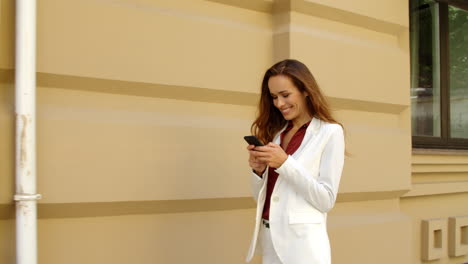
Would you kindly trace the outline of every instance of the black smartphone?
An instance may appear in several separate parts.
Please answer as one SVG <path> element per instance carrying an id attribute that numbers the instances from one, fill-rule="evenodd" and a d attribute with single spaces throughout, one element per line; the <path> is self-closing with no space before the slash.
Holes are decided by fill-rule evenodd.
<path id="1" fill-rule="evenodd" d="M 244 136 L 244 138 L 250 146 L 251 145 L 260 146 L 264 146 L 264 145 L 257 137 L 253 136 Z"/>

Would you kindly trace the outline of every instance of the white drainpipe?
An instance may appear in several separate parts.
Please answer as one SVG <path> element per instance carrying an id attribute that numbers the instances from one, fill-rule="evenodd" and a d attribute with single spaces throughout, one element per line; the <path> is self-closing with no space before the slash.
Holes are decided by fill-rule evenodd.
<path id="1" fill-rule="evenodd" d="M 36 0 L 16 0 L 16 42 L 15 83 L 16 87 L 15 91 L 16 133 L 16 192 L 14 199 L 16 202 L 16 264 L 37 264 L 37 200 L 41 198 L 36 192 L 36 101 Z"/>

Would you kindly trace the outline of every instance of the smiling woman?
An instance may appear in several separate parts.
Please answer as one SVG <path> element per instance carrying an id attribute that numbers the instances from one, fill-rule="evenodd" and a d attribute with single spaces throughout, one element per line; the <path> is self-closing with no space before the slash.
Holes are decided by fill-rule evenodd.
<path id="1" fill-rule="evenodd" d="M 260 102 L 259 103 L 259 113 L 257 118 L 252 125 L 252 131 L 262 142 L 270 142 L 278 131 L 285 126 L 288 121 L 293 119 L 283 118 L 281 111 L 274 102 L 275 96 L 275 92 L 278 93 L 282 90 L 286 90 L 290 93 L 295 90 L 302 94 L 302 96 L 307 97 L 305 101 L 307 108 L 304 108 L 304 114 L 315 116 L 321 120 L 333 123 L 340 124 L 332 116 L 330 112 L 330 108 L 314 77 L 307 67 L 302 63 L 296 60 L 284 60 L 274 65 L 266 71 L 262 82 Z"/>
<path id="2" fill-rule="evenodd" d="M 268 84 L 271 96 L 272 97 L 274 106 L 279 110 L 283 116 L 285 120 L 290 120 L 296 123 L 296 127 L 300 126 L 300 125 L 305 123 L 311 119 L 311 113 L 307 109 L 307 104 L 306 97 L 309 95 L 304 91 L 300 91 L 294 85 L 290 78 L 284 75 L 278 75 L 270 77 Z"/>
<path id="3" fill-rule="evenodd" d="M 328 105 L 313 76 L 304 64 L 296 60 L 283 60 L 267 70 L 263 79 L 259 109 L 259 115 L 252 125 L 252 133 L 265 143 L 270 142 L 264 146 L 248 145 L 249 164 L 253 171 L 251 178 L 253 196 L 257 202 L 256 225 L 247 261 L 251 260 L 256 251 L 258 239 L 262 245 L 263 264 L 281 263 L 288 264 L 315 263 L 326 264 L 331 262 L 330 249 L 325 221 L 327 213 L 334 205 L 343 168 L 345 148 L 342 125 L 332 117 Z"/>

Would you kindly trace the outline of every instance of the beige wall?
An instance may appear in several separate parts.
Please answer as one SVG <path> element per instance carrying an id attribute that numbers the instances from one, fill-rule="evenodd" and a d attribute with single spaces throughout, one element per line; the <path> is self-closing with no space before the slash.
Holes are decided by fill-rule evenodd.
<path id="1" fill-rule="evenodd" d="M 430 263 L 463 263 L 468 261 L 468 255 L 456 256 L 449 256 L 450 243 L 454 242 L 449 235 L 450 229 L 449 218 L 454 217 L 461 217 L 467 220 L 468 212 L 468 157 L 466 152 L 423 150 L 414 150 L 412 160 L 412 190 L 403 196 L 400 203 L 401 211 L 411 217 L 413 227 L 412 232 L 414 239 L 414 244 L 422 249 L 422 241 L 421 239 L 423 231 L 421 224 L 421 220 L 442 220 L 444 229 L 441 239 L 442 244 L 438 258 Z M 468 228 L 465 227 L 463 236 L 456 242 L 467 244 L 468 233 Z M 422 250 L 414 251 L 413 259 L 416 261 L 421 258 Z"/>
<path id="2" fill-rule="evenodd" d="M 265 69 L 281 58 L 297 58 L 309 66 L 334 107 L 336 115 L 346 126 L 348 152 L 352 155 L 347 158 L 336 209 L 330 213 L 329 226 L 334 263 L 421 263 L 421 219 L 466 215 L 468 162 L 466 155 L 411 154 L 410 104 L 409 94 L 408 2 L 400 0 L 307 1 L 219 0 L 208 1 L 100 0 L 42 0 L 38 2 L 37 121 L 37 158 L 38 190 L 44 198 L 39 203 L 39 263 L 230 263 L 243 263 L 253 227 L 254 204 L 250 196 L 245 148 L 242 136 L 247 135 L 254 116 L 260 82 Z M 14 263 L 14 209 L 12 199 L 14 191 L 14 88 L 13 82 L 14 54 L 14 1 L 0 0 L 0 160 L 0 263 Z M 468 261 L 468 256 L 451 258 L 446 254 L 436 263 L 459 263 Z"/>

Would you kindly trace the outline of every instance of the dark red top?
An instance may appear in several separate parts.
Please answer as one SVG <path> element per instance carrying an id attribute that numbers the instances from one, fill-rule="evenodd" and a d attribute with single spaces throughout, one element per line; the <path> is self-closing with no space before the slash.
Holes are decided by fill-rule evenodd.
<path id="1" fill-rule="evenodd" d="M 262 214 L 263 219 L 269 220 L 269 213 L 271 197 L 274 187 L 278 177 L 278 173 L 274 171 L 276 168 L 269 167 L 268 175 L 267 188 L 267 192 L 264 206 L 263 211 L 263 216 Z M 286 154 L 290 155 L 294 154 L 301 144 L 305 135 L 306 130 L 311 121 L 303 125 L 293 136 L 287 146 L 286 151 L 285 149 Z M 292 122 L 289 122 L 287 128 L 282 132 L 280 136 L 281 142 L 283 142 L 284 135 L 291 130 L 293 126 Z"/>

